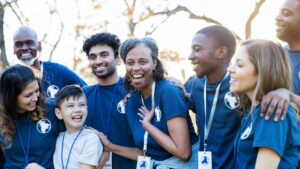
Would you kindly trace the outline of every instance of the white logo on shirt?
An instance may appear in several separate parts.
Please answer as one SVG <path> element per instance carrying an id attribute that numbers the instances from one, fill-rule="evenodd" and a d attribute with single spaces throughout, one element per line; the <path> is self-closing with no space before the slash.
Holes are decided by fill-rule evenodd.
<path id="1" fill-rule="evenodd" d="M 227 93 L 226 94 L 224 98 L 225 105 L 230 109 L 234 109 L 238 107 L 239 107 L 240 103 L 239 97 L 235 95 L 233 94 L 235 93 L 229 92 Z"/>
<path id="2" fill-rule="evenodd" d="M 118 113 L 125 114 L 125 104 L 124 100 L 121 100 L 117 105 L 117 110 L 120 112 Z"/>
<path id="3" fill-rule="evenodd" d="M 160 122 L 161 116 L 162 114 L 160 109 L 158 105 L 155 109 L 155 113 L 156 121 L 159 122 Z"/>
<path id="4" fill-rule="evenodd" d="M 55 85 L 50 85 L 47 89 L 47 96 L 51 98 L 54 98 L 56 94 L 59 90 L 59 87 Z"/>
<path id="5" fill-rule="evenodd" d="M 47 119 L 46 118 L 44 119 L 39 120 L 36 126 L 37 130 L 41 133 L 44 134 L 48 133 L 51 129 L 51 122 Z"/>
<path id="6" fill-rule="evenodd" d="M 249 127 L 247 127 L 247 128 L 243 133 L 240 138 L 241 138 L 241 140 L 247 139 L 249 136 L 251 132 L 252 128 L 252 121 Z"/>
<path id="7" fill-rule="evenodd" d="M 300 78 L 300 72 L 299 70 L 298 74 L 299 80 Z"/>

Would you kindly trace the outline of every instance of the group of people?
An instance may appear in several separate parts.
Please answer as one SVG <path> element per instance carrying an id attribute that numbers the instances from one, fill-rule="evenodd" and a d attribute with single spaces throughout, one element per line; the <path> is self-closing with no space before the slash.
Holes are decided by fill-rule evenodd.
<path id="1" fill-rule="evenodd" d="M 0 78 L 0 140 L 5 159 L 3 168 L 24 168 L 28 169 L 57 168 L 80 168 L 149 169 L 153 168 L 160 169 L 176 168 L 180 169 L 211 168 L 217 169 L 280 168 L 297 168 L 300 157 L 300 127 L 299 123 L 300 91 L 300 0 L 285 0 L 276 19 L 277 37 L 287 43 L 286 48 L 271 40 L 253 39 L 244 41 L 237 50 L 235 61 L 231 62 L 237 47 L 235 36 L 228 28 L 218 25 L 207 26 L 197 31 L 192 40 L 190 59 L 196 75 L 185 84 L 186 90 L 180 90 L 184 87 L 167 79 L 165 70 L 159 58 L 158 46 L 152 38 L 129 38 L 122 43 L 116 35 L 105 32 L 94 34 L 83 42 L 83 50 L 87 56 L 92 73 L 96 76 L 98 84 L 87 85 L 82 79 L 63 65 L 40 61 L 36 54 L 41 50 L 41 45 L 34 30 L 28 27 L 20 27 L 14 35 L 14 52 L 22 64 L 13 66 L 3 71 Z M 116 67 L 120 55 L 126 68 L 126 77 L 119 77 Z M 196 114 L 197 132 L 194 130 L 189 113 L 190 109 Z"/>

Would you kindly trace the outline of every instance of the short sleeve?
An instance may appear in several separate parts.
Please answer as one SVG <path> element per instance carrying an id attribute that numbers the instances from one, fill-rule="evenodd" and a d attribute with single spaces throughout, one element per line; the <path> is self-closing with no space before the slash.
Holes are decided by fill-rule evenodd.
<path id="1" fill-rule="evenodd" d="M 86 141 L 79 158 L 79 162 L 82 163 L 90 165 L 97 166 L 98 164 L 98 160 L 99 160 L 101 156 L 103 151 L 103 147 L 101 143 L 99 138 L 98 137 L 95 133 L 90 133 L 90 134 L 86 136 Z"/>
<path id="2" fill-rule="evenodd" d="M 255 124 L 254 135 L 253 146 L 254 148 L 258 148 L 262 147 L 269 148 L 276 152 L 280 157 L 282 157 L 285 147 L 287 140 L 289 126 L 289 122 L 287 117 L 282 121 L 275 122 L 271 116 L 270 120 L 266 121 L 264 118 L 257 115 L 256 121 Z M 290 113 L 294 113 L 292 112 L 287 112 Z M 275 114 L 274 112 L 273 115 Z"/>
<path id="3" fill-rule="evenodd" d="M 184 99 L 183 93 L 179 90 L 179 88 L 174 85 L 170 84 L 170 88 L 169 86 L 168 90 L 164 90 L 163 95 L 163 112 L 165 112 L 165 115 L 167 120 L 180 116 L 185 118 L 187 117 L 188 107 Z"/>

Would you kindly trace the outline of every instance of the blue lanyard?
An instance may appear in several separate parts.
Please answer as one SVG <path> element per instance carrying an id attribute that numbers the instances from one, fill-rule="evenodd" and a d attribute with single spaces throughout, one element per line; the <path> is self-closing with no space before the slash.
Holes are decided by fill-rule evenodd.
<path id="1" fill-rule="evenodd" d="M 67 160 L 66 165 L 64 168 L 63 156 L 64 144 L 64 140 L 66 132 L 65 130 L 62 140 L 61 153 L 61 157 L 62 167 L 63 169 L 67 169 L 68 164 L 70 159 L 71 152 L 75 143 L 78 138 L 84 127 L 84 125 L 80 130 L 73 142 L 70 149 Z"/>
<path id="2" fill-rule="evenodd" d="M 22 148 L 25 158 L 25 165 L 24 169 L 28 164 L 28 161 L 29 151 L 31 136 L 31 120 L 29 126 L 28 138 L 27 147 L 27 151 L 25 151 L 25 148 L 21 134 L 21 133 L 18 126 L 17 125 L 17 129 L 18 133 Z"/>
<path id="3" fill-rule="evenodd" d="M 107 126 L 105 127 L 104 115 L 103 114 L 102 103 L 100 99 L 100 111 L 102 123 L 104 135 L 107 137 L 109 128 L 110 117 L 111 115 L 112 107 L 113 103 L 116 90 L 117 87 L 120 80 L 119 79 L 115 86 L 112 96 L 112 98 L 108 114 L 107 122 Z M 102 99 L 104 99 L 103 96 Z M 101 90 L 100 93 L 101 95 Z"/>

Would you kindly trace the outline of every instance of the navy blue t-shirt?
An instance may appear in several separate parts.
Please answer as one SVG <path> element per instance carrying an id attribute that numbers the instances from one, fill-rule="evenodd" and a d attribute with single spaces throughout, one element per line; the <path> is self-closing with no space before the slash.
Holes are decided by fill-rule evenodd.
<path id="1" fill-rule="evenodd" d="M 198 79 L 197 78 L 194 74 L 194 76 L 190 77 L 186 83 L 184 85 L 185 88 L 188 93 L 190 93 L 191 92 L 194 81 Z"/>
<path id="2" fill-rule="evenodd" d="M 19 114 L 16 120 L 17 125 L 20 131 L 24 146 L 26 152 L 27 151 L 28 139 L 28 134 L 30 130 L 30 121 L 31 123 L 31 127 L 30 142 L 28 160 L 29 163 L 37 163 L 45 168 L 50 169 L 54 169 L 53 162 L 53 154 L 55 149 L 56 139 L 59 133 L 59 132 L 63 130 L 63 123 L 56 118 L 54 111 L 54 106 L 53 102 L 48 102 L 48 107 L 46 113 L 46 117 L 38 121 L 34 121 L 29 120 L 27 114 Z M 24 168 L 25 160 L 25 156 L 22 148 L 20 140 L 17 129 L 13 136 L 13 142 L 11 147 L 7 149 L 4 149 L 5 163 L 5 169 L 18 168 Z M 1 144 L 6 143 L 1 140 Z"/>
<path id="3" fill-rule="evenodd" d="M 86 85 L 86 83 L 76 74 L 68 68 L 67 67 L 57 63 L 49 62 L 42 62 L 43 70 L 43 74 L 41 83 L 42 89 L 47 97 L 50 98 L 54 98 L 57 92 L 63 87 L 67 85 L 76 84 L 80 85 L 82 87 Z"/>
<path id="4" fill-rule="evenodd" d="M 258 105 L 253 111 L 252 115 L 249 113 L 245 114 L 245 116 L 242 121 L 241 127 L 235 141 L 235 163 L 236 161 L 235 169 L 250 169 L 255 168 L 255 162 L 257 157 L 258 149 L 261 147 L 269 148 L 276 152 L 281 158 L 278 169 L 295 169 L 297 165 L 298 160 L 300 157 L 300 127 L 297 123 L 296 118 L 294 111 L 291 107 L 288 107 L 287 115 L 283 121 L 275 122 L 272 120 L 267 121 L 262 117 L 260 117 L 261 105 Z M 271 119 L 274 117 L 275 113 L 273 113 L 273 117 Z"/>
<path id="5" fill-rule="evenodd" d="M 101 132 L 105 133 L 107 129 L 107 124 L 109 123 L 107 136 L 110 141 L 115 144 L 128 147 L 136 147 L 129 129 L 125 114 L 122 110 L 124 107 L 121 101 L 125 98 L 126 92 L 124 89 L 124 82 L 123 78 L 120 78 L 117 84 L 115 84 L 108 86 L 100 86 L 99 84 L 88 86 L 84 86 L 83 90 L 87 98 L 88 108 L 88 115 L 85 124 L 94 128 Z M 136 168 L 136 161 L 131 160 L 120 156 L 116 154 L 113 154 L 112 159 L 112 165 L 114 169 L 129 169 Z M 111 109 L 111 115 L 108 121 L 110 107 Z M 112 97 L 115 89 L 115 93 L 114 98 L 112 103 Z"/>
<path id="6" fill-rule="evenodd" d="M 300 51 L 291 51 L 286 47 L 285 46 L 285 51 L 287 52 L 290 62 L 292 73 L 293 88 L 293 92 L 298 95 L 300 95 Z"/>
<path id="7" fill-rule="evenodd" d="M 207 151 L 212 151 L 212 158 L 213 162 L 212 165 L 214 169 L 225 168 L 231 169 L 234 167 L 233 156 L 234 153 L 233 148 L 233 143 L 240 124 L 239 114 L 234 109 L 239 105 L 239 101 L 234 97 L 232 93 L 229 93 L 229 81 L 230 77 L 229 76 L 225 79 L 224 79 L 220 87 L 215 113 L 210 130 L 207 141 Z M 205 121 L 204 104 L 204 86 L 206 77 L 200 78 L 194 79 L 190 96 L 190 108 L 196 113 L 196 117 L 198 132 L 200 139 L 200 151 L 203 151 L 204 147 L 204 125 Z M 213 84 L 207 84 L 207 95 L 206 93 L 207 112 L 206 121 L 208 122 L 213 101 L 217 87 L 220 82 Z"/>
<path id="8" fill-rule="evenodd" d="M 184 117 L 187 121 L 189 129 L 190 139 L 190 144 L 192 145 L 198 141 L 198 139 L 193 127 L 190 117 L 188 114 L 188 107 L 184 100 L 184 96 L 177 86 L 170 82 L 165 80 L 161 80 L 156 82 L 155 95 L 155 115 L 152 120 L 152 124 L 160 130 L 168 135 L 169 135 L 167 121 L 173 118 L 178 117 Z M 135 143 L 139 149 L 143 150 L 144 136 L 145 131 L 142 125 L 139 121 L 140 117 L 138 116 L 139 108 L 143 105 L 141 98 L 141 92 L 136 92 L 133 96 L 129 98 L 125 108 L 126 114 L 133 136 Z M 147 153 L 150 157 L 154 159 L 159 161 L 167 159 L 174 156 L 168 152 L 161 147 L 149 134 L 148 136 Z M 151 96 L 143 101 L 149 111 L 152 107 L 152 100 Z"/>

